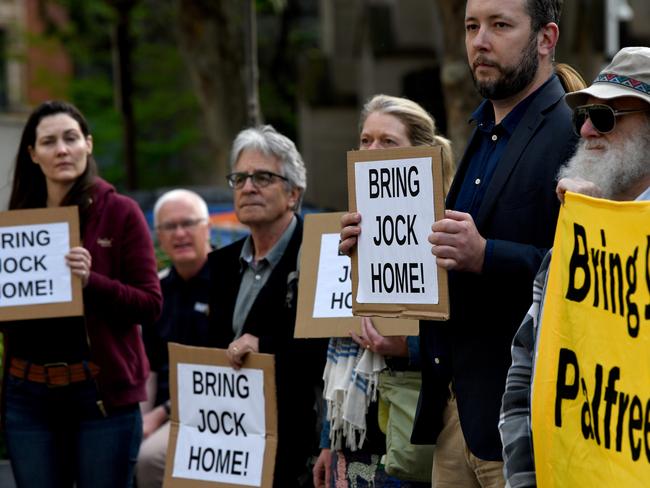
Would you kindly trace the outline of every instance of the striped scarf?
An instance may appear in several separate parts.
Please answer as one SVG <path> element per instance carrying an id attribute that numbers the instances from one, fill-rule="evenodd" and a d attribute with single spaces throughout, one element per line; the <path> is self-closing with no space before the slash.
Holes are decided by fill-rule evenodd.
<path id="1" fill-rule="evenodd" d="M 331 338 L 328 345 L 327 360 L 323 376 L 324 384 L 324 396 L 327 403 L 327 419 L 330 423 L 330 437 L 332 449 L 341 449 L 342 437 L 345 438 L 345 446 L 354 451 L 362 447 L 366 434 L 366 414 L 369 403 L 376 400 L 379 374 L 386 366 L 383 356 L 362 348 L 350 338 Z"/>

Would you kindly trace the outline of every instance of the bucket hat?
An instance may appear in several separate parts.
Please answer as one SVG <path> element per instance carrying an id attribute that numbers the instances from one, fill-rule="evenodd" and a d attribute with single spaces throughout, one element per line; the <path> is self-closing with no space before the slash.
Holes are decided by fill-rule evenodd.
<path id="1" fill-rule="evenodd" d="M 567 94 L 565 98 L 568 105 L 572 108 L 586 103 L 589 97 L 593 97 L 606 100 L 621 97 L 633 97 L 638 98 L 650 105 L 650 47 L 627 47 L 620 50 L 614 57 L 609 65 L 604 68 L 588 88 Z"/>

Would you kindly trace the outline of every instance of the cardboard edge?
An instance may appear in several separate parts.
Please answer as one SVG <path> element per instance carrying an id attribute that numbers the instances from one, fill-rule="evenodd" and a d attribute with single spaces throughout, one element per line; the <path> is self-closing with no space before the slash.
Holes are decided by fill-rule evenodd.
<path id="1" fill-rule="evenodd" d="M 0 307 L 0 322 L 59 317 L 80 316 L 84 314 L 83 296 L 81 278 L 71 274 L 71 290 L 72 300 L 68 302 L 59 302 L 43 304 L 18 305 L 5 307 Z M 17 210 L 12 210 L 0 213 L 0 226 L 5 227 L 10 226 L 33 225 L 66 222 L 69 227 L 69 239 L 70 247 L 76 247 L 81 245 L 80 233 L 79 214 L 77 206 Z"/>
<path id="2" fill-rule="evenodd" d="M 320 258 L 321 234 L 338 232 L 340 228 L 340 219 L 344 212 L 334 212 L 330 213 L 310 214 L 305 217 L 303 241 L 300 266 L 301 274 L 299 285 L 297 316 L 293 337 L 303 339 L 339 337 L 349 337 L 350 330 L 361 334 L 361 321 L 359 317 L 317 318 L 313 317 L 318 269 Z M 378 317 L 374 322 L 375 327 L 383 336 L 413 336 L 419 334 L 419 325 L 411 319 L 420 317 L 405 316 L 397 317 Z M 319 231 L 310 233 L 312 229 Z M 305 281 L 310 281 L 308 286 Z"/>
<path id="3" fill-rule="evenodd" d="M 275 385 L 275 356 L 268 354 L 258 354 L 248 354 L 242 368 L 264 369 L 264 377 L 266 433 L 266 440 L 262 473 L 262 483 L 259 488 L 272 488 L 273 482 L 278 435 L 277 424 L 277 393 Z M 173 464 L 176 451 L 176 443 L 170 441 L 177 437 L 179 430 L 178 384 L 177 367 L 170 367 L 169 372 L 171 408 L 170 423 L 170 435 L 168 440 L 167 455 L 163 483 L 163 488 L 209 488 L 217 486 L 225 488 L 240 488 L 247 485 L 224 483 L 217 483 L 199 480 L 183 479 L 177 479 L 172 476 Z M 192 362 L 217 366 L 229 366 L 226 354 L 226 350 L 213 348 L 186 346 L 176 343 L 170 342 L 168 346 L 170 366 L 182 362 Z"/>
<path id="4" fill-rule="evenodd" d="M 358 256 L 356 250 L 351 254 L 352 266 L 352 307 L 354 316 L 371 316 L 442 321 L 448 320 L 450 316 L 449 305 L 448 275 L 446 270 L 436 265 L 439 295 L 438 304 L 383 304 L 359 303 L 356 299 L 359 281 L 358 272 Z M 401 159 L 421 157 L 431 157 L 434 188 L 433 200 L 434 206 L 434 216 L 437 221 L 444 218 L 445 212 L 442 167 L 443 152 L 441 146 L 437 145 L 379 150 L 347 151 L 348 173 L 348 196 L 350 212 L 356 212 L 355 164 L 360 163 L 394 159 Z"/>

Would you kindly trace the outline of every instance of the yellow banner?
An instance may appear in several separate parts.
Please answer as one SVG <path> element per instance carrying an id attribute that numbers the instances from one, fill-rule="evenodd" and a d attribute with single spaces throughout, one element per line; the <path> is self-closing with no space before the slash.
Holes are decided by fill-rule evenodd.
<path id="1" fill-rule="evenodd" d="M 568 193 L 558 222 L 538 344 L 532 396 L 532 427 L 538 487 L 650 487 L 650 202 L 610 202 Z"/>

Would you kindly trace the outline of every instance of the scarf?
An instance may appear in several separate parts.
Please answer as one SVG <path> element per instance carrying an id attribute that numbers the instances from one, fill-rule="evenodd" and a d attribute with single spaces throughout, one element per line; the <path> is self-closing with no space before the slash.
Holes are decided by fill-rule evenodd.
<path id="1" fill-rule="evenodd" d="M 354 451 L 362 447 L 366 434 L 366 414 L 369 403 L 377 399 L 377 385 L 380 371 L 386 368 L 386 364 L 382 355 L 373 352 L 362 348 L 350 338 L 331 338 L 328 345 L 327 360 L 323 376 L 324 384 L 324 395 L 327 405 L 327 419 L 330 423 L 330 436 L 332 449 L 341 449 L 342 437 L 345 437 L 345 445 Z"/>

